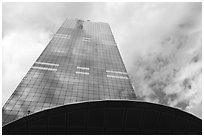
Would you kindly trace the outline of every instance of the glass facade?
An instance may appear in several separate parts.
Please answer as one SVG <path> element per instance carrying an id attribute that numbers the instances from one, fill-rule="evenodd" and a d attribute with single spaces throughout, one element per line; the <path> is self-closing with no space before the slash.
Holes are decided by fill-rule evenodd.
<path id="1" fill-rule="evenodd" d="M 110 27 L 107 23 L 85 21 L 77 19 L 67 19 L 58 30 L 40 56 L 36 61 L 10 97 L 3 107 L 2 116 L 2 124 L 4 125 L 27 115 L 43 110 L 61 105 L 85 101 L 112 99 L 124 99 L 131 100 L 136 98 L 126 70 L 121 57 L 113 36 Z"/>

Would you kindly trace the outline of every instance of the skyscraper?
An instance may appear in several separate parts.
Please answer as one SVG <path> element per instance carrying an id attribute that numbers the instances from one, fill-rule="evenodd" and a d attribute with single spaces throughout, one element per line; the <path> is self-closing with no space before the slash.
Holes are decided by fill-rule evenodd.
<path id="1" fill-rule="evenodd" d="M 107 23 L 86 21 L 78 19 L 67 19 L 55 34 L 40 56 L 32 66 L 28 72 L 3 107 L 2 117 L 3 126 L 7 124 L 23 117 L 46 109 L 77 102 L 96 100 L 117 99 L 136 99 L 136 97 L 132 87 L 126 70 L 119 52 L 109 25 Z"/>

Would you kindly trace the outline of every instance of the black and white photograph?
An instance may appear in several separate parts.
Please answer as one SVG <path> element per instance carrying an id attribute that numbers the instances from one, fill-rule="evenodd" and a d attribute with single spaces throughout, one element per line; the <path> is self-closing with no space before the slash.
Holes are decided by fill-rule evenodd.
<path id="1" fill-rule="evenodd" d="M 202 135 L 202 2 L 2 2 L 2 135 Z"/>

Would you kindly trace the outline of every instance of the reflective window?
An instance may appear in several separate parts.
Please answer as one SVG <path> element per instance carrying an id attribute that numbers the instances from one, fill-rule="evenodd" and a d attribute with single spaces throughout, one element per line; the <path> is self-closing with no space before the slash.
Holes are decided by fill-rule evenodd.
<path id="1" fill-rule="evenodd" d="M 91 38 L 86 37 L 82 37 L 82 41 L 85 42 L 90 42 Z"/>
<path id="2" fill-rule="evenodd" d="M 50 42 L 42 53 L 25 76 L 11 96 L 3 107 L 2 118 L 3 125 L 8 123 L 14 120 L 41 110 L 50 108 L 65 104 L 84 101 L 110 99 L 133 99 L 135 96 L 124 65 L 121 58 L 113 36 L 109 26 L 107 23 L 100 23 L 88 21 L 83 21 L 83 28 L 77 30 L 77 20 L 73 20 L 67 19 L 56 33 Z"/>
<path id="3" fill-rule="evenodd" d="M 57 33 L 53 36 L 56 37 L 68 39 L 70 39 L 70 37 L 72 36 L 63 34 Z"/>

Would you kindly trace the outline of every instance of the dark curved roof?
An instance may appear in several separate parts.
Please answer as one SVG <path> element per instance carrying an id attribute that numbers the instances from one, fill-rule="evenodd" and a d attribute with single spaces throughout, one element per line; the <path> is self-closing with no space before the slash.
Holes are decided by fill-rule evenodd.
<path id="1" fill-rule="evenodd" d="M 3 134 L 80 134 L 134 134 L 202 134 L 202 120 L 190 114 L 180 110 L 165 106 L 151 103 L 143 102 L 132 101 L 118 100 L 106 100 L 102 101 L 96 101 L 73 104 L 66 105 L 42 111 L 32 114 L 8 124 L 3 127 Z"/>

